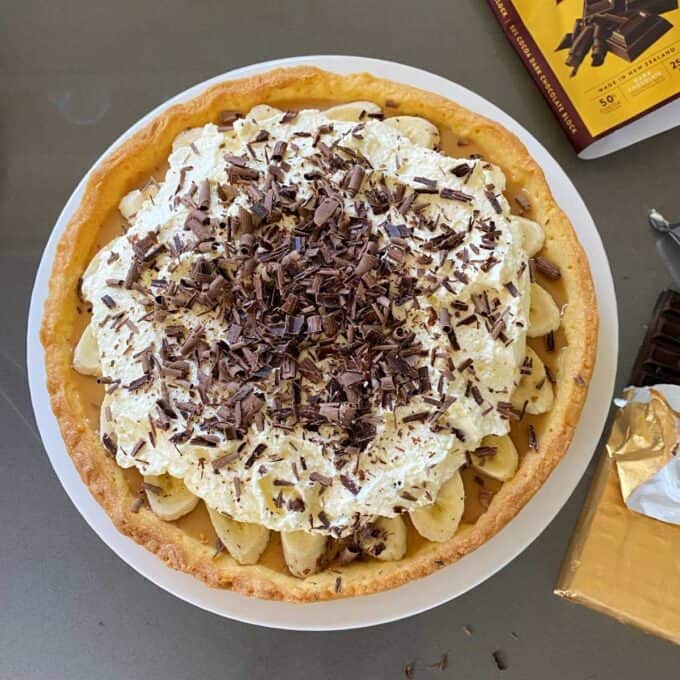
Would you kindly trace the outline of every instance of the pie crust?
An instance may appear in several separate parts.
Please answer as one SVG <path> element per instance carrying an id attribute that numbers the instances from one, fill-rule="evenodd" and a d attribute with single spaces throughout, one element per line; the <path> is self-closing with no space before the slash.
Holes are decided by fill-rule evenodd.
<path id="1" fill-rule="evenodd" d="M 566 215 L 555 203 L 543 173 L 520 141 L 503 127 L 440 96 L 366 74 L 339 75 L 308 67 L 277 69 L 260 75 L 216 84 L 192 100 L 167 109 L 107 156 L 93 171 L 80 204 L 58 243 L 40 335 L 45 349 L 48 392 L 69 453 L 84 482 L 118 528 L 174 568 L 194 575 L 212 586 L 228 588 L 257 597 L 297 602 L 314 601 L 371 593 L 398 586 L 414 578 L 425 576 L 471 552 L 504 527 L 532 497 L 566 452 L 582 410 L 594 364 L 598 325 L 597 307 L 587 259 Z M 172 523 L 160 520 L 146 507 L 133 511 L 136 495 L 130 490 L 121 468 L 107 454 L 96 429 L 87 422 L 84 398 L 77 386 L 76 374 L 72 366 L 73 336 L 78 317 L 78 281 L 90 260 L 100 225 L 116 210 L 121 197 L 141 184 L 169 155 L 173 139 L 183 130 L 217 120 L 221 110 L 247 111 L 258 103 L 296 102 L 369 100 L 387 109 L 396 105 L 398 114 L 420 116 L 471 141 L 484 157 L 501 167 L 509 181 L 523 187 L 533 206 L 533 218 L 544 226 L 547 238 L 542 253 L 559 266 L 568 303 L 564 308 L 561 328 L 564 338 L 553 408 L 544 416 L 538 451 L 526 450 L 516 475 L 503 485 L 475 524 L 466 526 L 445 544 L 417 540 L 402 560 L 391 562 L 367 560 L 340 566 L 300 579 L 265 565 L 241 566 L 226 554 L 215 559 L 215 550 Z"/>

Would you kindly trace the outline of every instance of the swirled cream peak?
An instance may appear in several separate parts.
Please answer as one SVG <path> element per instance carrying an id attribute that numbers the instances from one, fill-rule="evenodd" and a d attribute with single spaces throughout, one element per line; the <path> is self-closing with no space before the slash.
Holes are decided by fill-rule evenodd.
<path id="1" fill-rule="evenodd" d="M 175 145 L 164 180 L 153 190 L 135 194 L 123 204 L 130 228 L 98 254 L 84 277 L 83 292 L 91 304 L 119 465 L 153 475 L 167 473 L 184 480 L 188 488 L 210 506 L 241 520 L 283 531 L 305 529 L 345 536 L 359 523 L 374 516 L 391 516 L 429 503 L 487 434 L 507 434 L 514 413 L 510 401 L 525 351 L 529 280 L 522 238 L 503 195 L 504 177 L 497 168 L 480 159 L 458 160 L 414 144 L 375 116 L 357 122 L 331 121 L 318 110 L 260 118 L 242 117 L 227 131 L 213 124 L 182 134 Z"/>

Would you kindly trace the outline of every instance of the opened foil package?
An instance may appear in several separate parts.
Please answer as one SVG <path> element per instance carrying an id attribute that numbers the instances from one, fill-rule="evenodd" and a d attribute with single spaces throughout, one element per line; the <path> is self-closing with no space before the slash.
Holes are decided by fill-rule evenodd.
<path id="1" fill-rule="evenodd" d="M 661 385 L 627 389 L 622 399 L 615 401 L 617 406 L 608 441 L 555 590 L 559 596 L 583 604 L 654 634 L 680 644 L 680 412 L 680 385 Z"/>

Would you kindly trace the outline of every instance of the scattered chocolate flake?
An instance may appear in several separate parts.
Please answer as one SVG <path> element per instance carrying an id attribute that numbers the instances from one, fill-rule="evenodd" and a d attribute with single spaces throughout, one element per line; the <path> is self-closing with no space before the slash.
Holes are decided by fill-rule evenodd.
<path id="1" fill-rule="evenodd" d="M 350 196 L 355 196 L 358 192 L 362 184 L 365 175 L 365 171 L 360 165 L 356 164 L 352 168 L 349 175 L 348 186 L 348 192 Z"/>
<path id="2" fill-rule="evenodd" d="M 101 438 L 104 445 L 108 453 L 113 457 L 115 457 L 117 450 L 117 446 L 111 436 L 107 433 L 103 433 Z"/>
<path id="3" fill-rule="evenodd" d="M 300 498 L 295 498 L 289 500 L 287 504 L 287 509 L 292 512 L 304 512 L 306 508 L 304 501 Z"/>
<path id="4" fill-rule="evenodd" d="M 116 303 L 114 299 L 109 295 L 108 294 L 103 296 L 102 295 L 101 301 L 110 309 L 112 309 L 116 307 Z"/>
<path id="5" fill-rule="evenodd" d="M 547 364 L 543 367 L 545 368 L 546 376 L 548 380 L 551 384 L 556 385 L 557 383 L 556 377 L 555 377 L 554 373 L 550 367 Z"/>
<path id="6" fill-rule="evenodd" d="M 235 111 L 229 111 L 225 110 L 220 112 L 218 116 L 218 121 L 221 126 L 232 126 L 234 122 L 238 119 L 243 115 Z"/>
<path id="7" fill-rule="evenodd" d="M 496 407 L 497 411 L 504 417 L 509 420 L 518 421 L 522 419 L 522 413 L 513 407 L 513 405 L 509 402 L 499 401 Z"/>
<path id="8" fill-rule="evenodd" d="M 287 147 L 287 142 L 280 140 L 275 143 L 271 158 L 275 161 L 279 162 L 282 161 L 285 155 Z"/>
<path id="9" fill-rule="evenodd" d="M 139 279 L 140 274 L 140 270 L 139 263 L 135 260 L 133 260 L 128 269 L 124 282 L 125 288 L 130 289 L 132 288 L 134 283 Z"/>
<path id="10" fill-rule="evenodd" d="M 200 182 L 198 189 L 196 203 L 200 210 L 207 211 L 210 205 L 210 197 L 211 197 L 209 181 L 207 179 Z"/>
<path id="11" fill-rule="evenodd" d="M 498 214 L 502 214 L 502 208 L 495 192 L 492 188 L 485 190 L 485 195 L 494 210 Z"/>
<path id="12" fill-rule="evenodd" d="M 505 284 L 505 287 L 508 291 L 513 297 L 518 297 L 520 294 L 517 288 L 513 282 L 509 282 Z"/>
<path id="13" fill-rule="evenodd" d="M 309 479 L 314 482 L 318 483 L 325 487 L 331 486 L 333 482 L 332 478 L 316 471 L 314 471 L 309 475 Z"/>
<path id="14" fill-rule="evenodd" d="M 551 280 L 559 280 L 561 277 L 561 272 L 559 267 L 551 261 L 543 256 L 537 256 L 532 258 L 535 269 Z"/>
<path id="15" fill-rule="evenodd" d="M 143 482 L 142 485 L 143 489 L 155 495 L 162 495 L 164 494 L 163 490 L 160 486 L 152 484 L 153 483 Z"/>
<path id="16" fill-rule="evenodd" d="M 574 381 L 577 385 L 581 386 L 585 386 L 586 382 L 583 377 L 579 374 L 578 373 L 575 377 L 574 375 Z"/>
<path id="17" fill-rule="evenodd" d="M 454 200 L 467 203 L 472 202 L 474 197 L 461 191 L 455 189 L 447 188 L 442 188 L 440 192 L 440 196 L 445 199 Z"/>
<path id="18" fill-rule="evenodd" d="M 139 439 L 130 451 L 128 455 L 131 457 L 136 457 L 136 456 L 146 444 L 146 441 L 142 439 Z"/>
<path id="19" fill-rule="evenodd" d="M 436 189 L 437 185 L 437 181 L 433 179 L 419 176 L 414 176 L 413 181 L 417 183 L 422 184 L 431 189 Z"/>
<path id="20" fill-rule="evenodd" d="M 519 193 L 513 198 L 519 207 L 521 215 L 525 215 L 531 212 L 531 203 L 528 198 L 524 193 Z"/>
<path id="21" fill-rule="evenodd" d="M 236 461 L 240 456 L 240 450 L 224 455 L 214 460 L 212 464 L 215 471 L 219 470 L 230 463 Z"/>
<path id="22" fill-rule="evenodd" d="M 414 676 L 414 665 L 413 663 L 409 663 L 405 665 L 404 670 L 404 675 L 407 680 L 413 680 Z"/>
<path id="23" fill-rule="evenodd" d="M 546 350 L 549 352 L 555 352 L 555 336 L 553 331 L 551 331 L 545 336 L 545 340 Z"/>
<path id="24" fill-rule="evenodd" d="M 435 663 L 429 664 L 429 668 L 438 670 L 443 671 L 447 669 L 448 665 L 448 654 L 444 653 L 440 657 Z"/>
<path id="25" fill-rule="evenodd" d="M 325 198 L 317 208 L 314 214 L 313 221 L 316 226 L 321 226 L 325 225 L 333 214 L 339 207 L 339 203 L 333 199 Z"/>
<path id="26" fill-rule="evenodd" d="M 129 391 L 134 391 L 139 389 L 151 383 L 153 377 L 149 374 L 145 374 L 135 379 L 125 386 Z"/>
<path id="27" fill-rule="evenodd" d="M 423 411 L 421 412 L 414 413 L 403 417 L 402 420 L 403 423 L 417 422 L 425 422 L 432 413 L 429 411 Z"/>
<path id="28" fill-rule="evenodd" d="M 528 428 L 528 444 L 529 448 L 535 451 L 538 451 L 538 441 L 536 431 L 533 425 L 529 423 Z"/>
<path id="29" fill-rule="evenodd" d="M 492 657 L 499 671 L 505 671 L 508 667 L 506 654 L 501 650 L 497 650 L 492 653 Z"/>
<path id="30" fill-rule="evenodd" d="M 343 486 L 355 496 L 360 492 L 360 488 L 354 480 L 345 475 L 340 475 L 340 480 Z"/>
<path id="31" fill-rule="evenodd" d="M 335 581 L 335 588 L 334 586 L 335 593 L 337 593 L 341 592 L 342 586 L 342 580 L 341 576 L 338 576 Z"/>

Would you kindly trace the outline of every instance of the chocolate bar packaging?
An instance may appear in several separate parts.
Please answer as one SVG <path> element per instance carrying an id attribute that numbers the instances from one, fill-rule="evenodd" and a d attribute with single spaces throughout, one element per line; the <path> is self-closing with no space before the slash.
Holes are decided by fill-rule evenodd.
<path id="1" fill-rule="evenodd" d="M 593 158 L 607 154 L 680 124 L 680 10 L 678 0 L 488 0 L 508 38 L 526 66 L 581 158 Z"/>
<path id="2" fill-rule="evenodd" d="M 555 591 L 557 595 L 587 606 L 674 642 L 680 643 L 680 294 L 667 290 L 659 297 L 633 369 L 632 385 L 616 403 L 617 407 L 607 443 L 566 558 Z"/>

